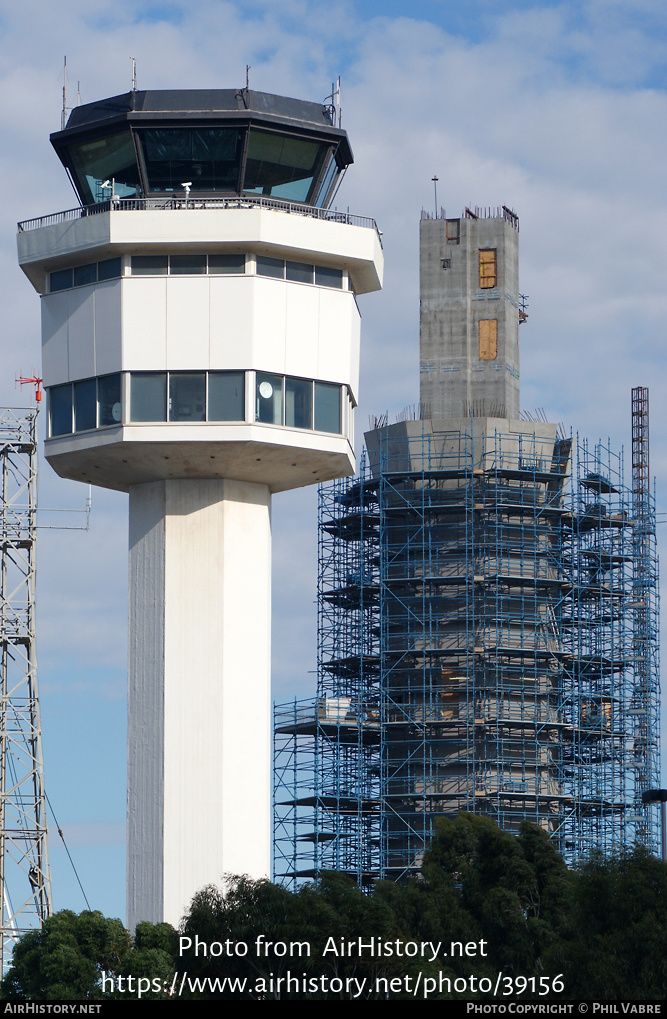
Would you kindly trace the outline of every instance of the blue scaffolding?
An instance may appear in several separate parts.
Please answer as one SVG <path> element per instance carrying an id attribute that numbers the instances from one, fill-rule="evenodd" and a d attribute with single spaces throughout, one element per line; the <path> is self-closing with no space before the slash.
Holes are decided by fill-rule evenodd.
<path id="1" fill-rule="evenodd" d="M 429 421 L 379 430 L 357 479 L 336 481 L 320 490 L 318 691 L 315 701 L 275 707 L 275 879 L 294 884 L 328 869 L 343 870 L 367 888 L 377 878 L 397 879 L 418 871 L 436 819 L 465 810 L 490 816 L 511 832 L 525 819 L 544 827 L 571 863 L 597 849 L 618 852 L 639 844 L 658 851 L 658 819 L 641 802 L 641 792 L 659 783 L 658 572 L 655 544 L 655 503 L 644 475 L 638 484 L 633 441 L 633 490 L 624 486 L 622 454 L 560 434 L 554 425 L 524 422 L 507 433 L 480 429 L 471 418 L 468 432 L 435 432 Z"/>

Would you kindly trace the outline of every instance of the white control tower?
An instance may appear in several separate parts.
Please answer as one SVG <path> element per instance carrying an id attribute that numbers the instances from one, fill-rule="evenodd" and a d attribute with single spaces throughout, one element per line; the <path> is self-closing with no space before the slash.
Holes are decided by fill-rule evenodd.
<path id="1" fill-rule="evenodd" d="M 382 251 L 375 221 L 330 211 L 329 202 L 342 172 L 353 161 L 349 143 L 327 106 L 245 90 L 137 91 L 78 107 L 51 140 L 82 202 L 78 209 L 19 224 L 19 263 L 42 299 L 43 375 L 48 397 L 47 459 L 60 476 L 129 493 L 129 626 L 127 907 L 130 926 L 142 920 L 178 922 L 195 891 L 231 872 L 267 877 L 270 868 L 270 495 L 354 472 L 353 420 L 358 391 L 359 321 L 356 296 L 381 287 Z"/>

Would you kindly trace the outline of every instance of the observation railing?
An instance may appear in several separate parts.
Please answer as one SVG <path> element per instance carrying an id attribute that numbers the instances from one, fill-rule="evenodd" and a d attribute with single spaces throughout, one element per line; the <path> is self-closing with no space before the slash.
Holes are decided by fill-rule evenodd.
<path id="1" fill-rule="evenodd" d="M 312 206 L 261 196 L 246 195 L 212 199 L 192 197 L 111 198 L 103 202 L 71 209 L 17 223 L 18 232 L 25 232 L 113 211 L 162 211 L 248 209 L 259 207 L 346 225 L 352 225 L 375 230 L 381 243 L 381 234 L 373 218 L 353 215 L 348 212 L 318 208 Z"/>

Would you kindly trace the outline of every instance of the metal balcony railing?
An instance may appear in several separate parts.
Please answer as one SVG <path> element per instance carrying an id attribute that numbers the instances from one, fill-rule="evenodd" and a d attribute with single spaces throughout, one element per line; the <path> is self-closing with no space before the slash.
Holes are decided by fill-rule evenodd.
<path id="1" fill-rule="evenodd" d="M 259 207 L 346 225 L 352 225 L 375 230 L 381 242 L 381 234 L 374 219 L 330 209 L 324 209 L 262 196 L 247 195 L 215 199 L 190 197 L 129 198 L 125 199 L 116 197 L 107 201 L 50 214 L 17 223 L 18 232 L 25 232 L 53 225 L 74 221 L 86 217 L 110 212 L 135 211 L 160 211 L 250 209 Z"/>

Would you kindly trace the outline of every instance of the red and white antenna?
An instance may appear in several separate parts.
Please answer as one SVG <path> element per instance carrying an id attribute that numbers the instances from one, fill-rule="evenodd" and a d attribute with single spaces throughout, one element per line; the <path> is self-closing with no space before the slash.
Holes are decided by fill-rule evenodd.
<path id="1" fill-rule="evenodd" d="M 43 379 L 39 377 L 15 377 L 15 384 L 20 384 L 22 388 L 26 384 L 31 384 L 35 385 L 35 399 L 38 404 L 42 401 L 42 391 L 41 387 Z"/>

